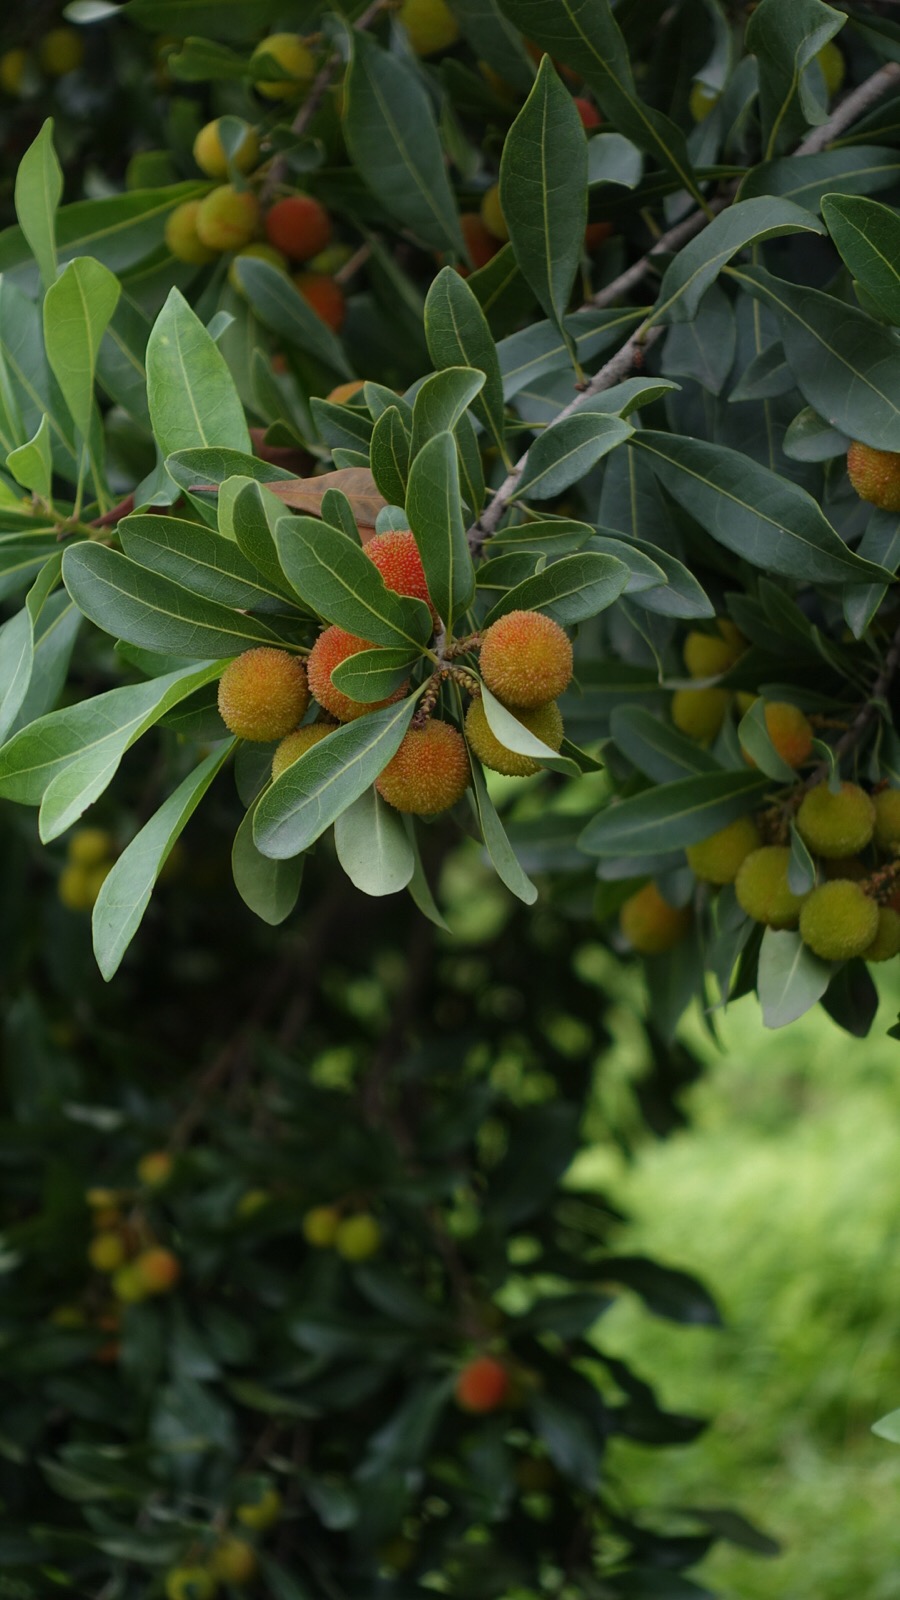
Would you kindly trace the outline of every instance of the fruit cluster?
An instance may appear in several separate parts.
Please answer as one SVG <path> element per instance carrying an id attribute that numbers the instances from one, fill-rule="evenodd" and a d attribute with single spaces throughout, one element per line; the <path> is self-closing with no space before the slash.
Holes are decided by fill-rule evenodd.
<path id="1" fill-rule="evenodd" d="M 331 1204 L 322 1204 L 311 1208 L 305 1215 L 303 1221 L 303 1234 L 308 1243 L 319 1250 L 332 1248 L 346 1261 L 353 1263 L 365 1261 L 377 1254 L 382 1244 L 382 1231 L 376 1218 L 366 1211 L 344 1214 L 341 1207 Z"/>
<path id="2" fill-rule="evenodd" d="M 13 47 L 0 55 L 0 89 L 8 95 L 18 97 L 37 87 L 43 77 L 52 80 L 61 79 L 78 70 L 84 62 L 84 38 L 79 30 L 61 25 L 45 31 L 40 38 L 34 53 L 21 46 Z"/>
<path id="3" fill-rule="evenodd" d="M 265 1534 L 280 1521 L 283 1509 L 281 1494 L 270 1484 L 262 1484 L 253 1499 L 239 1502 L 234 1508 L 233 1519 L 240 1531 L 230 1531 L 218 1521 L 207 1539 L 199 1540 L 165 1576 L 165 1594 L 168 1600 L 212 1600 L 223 1584 L 227 1589 L 244 1587 L 252 1583 L 258 1574 L 259 1564 L 255 1540 L 246 1538 L 246 1533 L 257 1536 Z"/>

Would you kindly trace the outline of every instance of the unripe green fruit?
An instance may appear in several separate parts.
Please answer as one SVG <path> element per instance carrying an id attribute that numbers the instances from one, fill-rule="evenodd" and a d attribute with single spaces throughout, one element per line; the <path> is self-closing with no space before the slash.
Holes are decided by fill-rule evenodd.
<path id="1" fill-rule="evenodd" d="M 243 1220 L 250 1218 L 255 1215 L 268 1204 L 270 1198 L 267 1191 L 258 1188 L 247 1190 L 238 1202 L 235 1211 L 236 1216 Z"/>
<path id="2" fill-rule="evenodd" d="M 226 178 L 229 170 L 229 161 L 221 139 L 220 126 L 222 119 L 220 118 L 206 124 L 198 133 L 194 142 L 193 153 L 196 164 L 205 175 L 214 178 Z M 247 124 L 241 141 L 232 158 L 232 166 L 243 175 L 249 172 L 257 165 L 259 158 L 259 143 L 255 130 Z"/>
<path id="3" fill-rule="evenodd" d="M 255 1531 L 262 1532 L 275 1525 L 281 1516 L 282 1506 L 282 1497 L 276 1489 L 269 1487 L 264 1490 L 256 1501 L 238 1504 L 235 1512 L 236 1520 L 242 1525 Z"/>
<path id="4" fill-rule="evenodd" d="M 9 50 L 0 55 L 0 89 L 12 96 L 18 96 L 21 92 L 23 82 L 28 64 L 28 56 L 25 49 L 17 47 Z"/>
<path id="5" fill-rule="evenodd" d="M 739 906 L 754 920 L 776 929 L 796 928 L 804 896 L 794 894 L 787 883 L 791 852 L 786 846 L 765 846 L 750 852 L 741 864 L 735 882 L 735 891 Z"/>
<path id="6" fill-rule="evenodd" d="M 880 450 L 858 441 L 851 444 L 847 456 L 847 469 L 851 484 L 860 498 L 882 509 L 895 513 L 900 512 L 900 453 Z"/>
<path id="7" fill-rule="evenodd" d="M 530 776 L 542 770 L 540 761 L 535 758 L 508 750 L 496 736 L 488 723 L 483 701 L 479 698 L 471 702 L 465 720 L 466 737 L 475 756 L 488 768 L 504 775 L 517 777 Z M 555 701 L 532 710 L 516 709 L 513 714 L 518 722 L 551 749 L 558 752 L 563 741 L 563 721 Z"/>
<path id="8" fill-rule="evenodd" d="M 215 252 L 239 249 L 250 242 L 258 230 L 260 219 L 259 205 L 255 195 L 248 190 L 238 190 L 229 183 L 218 187 L 200 201 L 196 217 L 196 231 L 201 244 Z"/>
<path id="9" fill-rule="evenodd" d="M 279 744 L 274 753 L 272 763 L 272 776 L 273 780 L 316 744 L 333 732 L 336 725 L 329 722 L 316 722 L 295 730 L 287 735 Z"/>
<path id="10" fill-rule="evenodd" d="M 376 790 L 394 809 L 407 814 L 429 816 L 448 810 L 460 800 L 468 788 L 471 774 L 465 740 L 454 726 L 432 718 L 422 728 L 411 728 L 405 735 L 398 749 L 376 780 Z"/>
<path id="11" fill-rule="evenodd" d="M 846 69 L 844 58 L 837 44 L 833 39 L 828 41 L 817 53 L 815 58 L 821 68 L 829 98 L 833 97 L 843 85 Z"/>
<path id="12" fill-rule="evenodd" d="M 676 691 L 672 698 L 671 712 L 673 723 L 680 731 L 697 740 L 710 741 L 718 734 L 727 712 L 730 697 L 727 690 L 710 687 L 696 690 L 684 689 Z"/>
<path id="13" fill-rule="evenodd" d="M 113 1275 L 111 1284 L 113 1292 L 118 1300 L 126 1304 L 133 1304 L 138 1303 L 146 1299 L 149 1291 L 141 1275 L 137 1271 L 134 1263 L 129 1263 L 119 1268 Z"/>
<path id="14" fill-rule="evenodd" d="M 500 241 L 506 241 L 509 237 L 509 232 L 500 201 L 499 184 L 495 183 L 488 188 L 483 195 L 480 207 L 480 218 L 491 236 Z"/>
<path id="15" fill-rule="evenodd" d="M 565 632 L 555 620 L 539 612 L 518 610 L 507 613 L 487 629 L 480 649 L 480 670 L 487 687 L 503 704 L 513 708 L 534 709 L 556 699 L 568 687 L 573 671 L 572 645 Z"/>
<path id="16" fill-rule="evenodd" d="M 375 1255 L 381 1247 L 382 1239 L 381 1229 L 376 1219 L 370 1215 L 365 1213 L 343 1219 L 339 1224 L 335 1233 L 334 1244 L 339 1256 L 350 1262 L 360 1262 L 368 1259 Z"/>
<path id="17" fill-rule="evenodd" d="M 43 36 L 38 47 L 38 55 L 41 67 L 49 77 L 61 77 L 79 68 L 84 60 L 84 38 L 78 30 L 63 26 L 51 29 Z"/>
<path id="18" fill-rule="evenodd" d="M 876 938 L 879 926 L 879 908 L 874 900 L 870 899 L 858 883 L 848 880 L 832 880 L 813 890 L 805 901 L 800 914 L 800 932 L 803 940 L 815 955 L 826 961 L 839 961 L 862 955 Z"/>
<path id="19" fill-rule="evenodd" d="M 723 637 L 705 633 L 699 630 L 691 630 L 684 641 L 683 656 L 685 667 L 691 677 L 702 678 L 717 676 L 727 671 L 737 657 L 733 646 Z"/>
<path id="20" fill-rule="evenodd" d="M 296 728 L 309 705 L 309 691 L 304 664 L 285 650 L 264 646 L 246 651 L 228 664 L 219 682 L 218 709 L 229 731 L 238 737 L 257 742 L 280 740 Z"/>
<path id="21" fill-rule="evenodd" d="M 168 1600 L 212 1600 L 218 1587 L 215 1575 L 207 1568 L 196 1565 L 172 1568 L 165 1577 L 165 1593 Z"/>
<path id="22" fill-rule="evenodd" d="M 761 839 L 755 823 L 750 816 L 742 816 L 699 843 L 686 847 L 687 861 L 697 878 L 720 886 L 734 881 L 745 859 L 761 847 Z"/>
<path id="23" fill-rule="evenodd" d="M 317 1248 L 330 1248 L 334 1243 L 341 1220 L 340 1213 L 335 1206 L 320 1205 L 310 1209 L 304 1216 L 302 1226 L 304 1236 L 308 1243 Z"/>
<path id="24" fill-rule="evenodd" d="M 258 1558 L 252 1545 L 245 1540 L 234 1536 L 225 1537 L 218 1545 L 213 1552 L 210 1565 L 213 1575 L 222 1582 L 240 1587 L 251 1582 L 256 1575 L 258 1568 Z"/>
<path id="25" fill-rule="evenodd" d="M 869 795 L 856 784 L 843 782 L 838 793 L 834 795 L 824 781 L 805 795 L 798 811 L 796 825 L 803 841 L 813 853 L 829 858 L 853 855 L 867 846 L 872 837 L 875 824 L 875 808 Z"/>
<path id="26" fill-rule="evenodd" d="M 877 932 L 871 945 L 863 953 L 866 962 L 879 962 L 891 959 L 900 953 L 900 914 L 892 907 L 879 907 Z"/>
<path id="27" fill-rule="evenodd" d="M 168 217 L 165 226 L 165 242 L 172 256 L 183 262 L 196 265 L 207 264 L 216 258 L 217 250 L 210 249 L 200 240 L 197 230 L 197 222 L 201 201 L 192 200 L 175 207 Z"/>
<path id="28" fill-rule="evenodd" d="M 167 1183 L 172 1173 L 174 1164 L 171 1155 L 165 1151 L 151 1151 L 144 1155 L 137 1164 L 137 1175 L 140 1182 L 145 1186 L 151 1188 L 160 1187 Z"/>
<path id="29" fill-rule="evenodd" d="M 315 59 L 309 48 L 297 35 L 289 33 L 275 33 L 262 40 L 251 56 L 251 69 L 270 56 L 287 75 L 283 80 L 256 80 L 255 85 L 257 91 L 265 97 L 274 100 L 299 98 L 306 86 L 311 83 L 316 71 Z"/>
<path id="30" fill-rule="evenodd" d="M 621 930 L 634 951 L 643 954 L 659 954 L 672 949 L 686 935 L 692 919 L 690 907 L 677 908 L 670 905 L 663 897 L 654 883 L 650 882 L 626 900 L 620 909 L 619 918 Z"/>
<path id="31" fill-rule="evenodd" d="M 94 1269 L 107 1275 L 115 1272 L 125 1263 L 126 1251 L 124 1241 L 118 1232 L 104 1231 L 95 1235 L 90 1244 L 88 1251 L 89 1260 Z"/>
<path id="32" fill-rule="evenodd" d="M 884 789 L 873 797 L 875 816 L 874 839 L 880 850 L 893 853 L 900 844 L 900 789 Z"/>
<path id="33" fill-rule="evenodd" d="M 403 0 L 399 10 L 399 20 L 405 28 L 413 51 L 420 57 L 426 57 L 448 48 L 460 38 L 460 25 L 444 0 Z"/>
<path id="34" fill-rule="evenodd" d="M 85 868 L 95 867 L 104 863 L 114 853 L 114 842 L 112 834 L 108 830 L 97 828 L 82 828 L 74 831 L 68 841 L 68 857 L 71 862 Z"/>
<path id="35" fill-rule="evenodd" d="M 704 121 L 714 108 L 720 98 L 720 93 L 709 89 L 703 83 L 695 82 L 692 86 L 689 98 L 689 111 L 696 124 Z"/>

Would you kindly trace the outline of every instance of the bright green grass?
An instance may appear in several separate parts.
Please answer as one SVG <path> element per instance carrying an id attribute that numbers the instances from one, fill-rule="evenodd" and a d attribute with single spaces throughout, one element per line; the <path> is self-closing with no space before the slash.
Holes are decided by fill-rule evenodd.
<path id="1" fill-rule="evenodd" d="M 646 1148 L 633 1167 L 611 1172 L 608 1157 L 598 1156 L 596 1178 L 613 1189 L 633 1219 L 622 1246 L 698 1273 L 716 1292 L 727 1324 L 724 1331 L 683 1328 L 651 1318 L 636 1301 L 622 1301 L 601 1325 L 602 1344 L 628 1357 L 672 1409 L 715 1417 L 712 1428 L 694 1444 L 665 1452 L 619 1443 L 610 1462 L 648 1504 L 736 1506 L 783 1543 L 784 1554 L 769 1562 L 722 1544 L 696 1573 L 727 1600 L 895 1600 L 900 1594 L 900 1449 L 871 1435 L 871 1422 L 900 1405 L 900 1043 L 885 1036 L 900 1005 L 900 981 L 883 979 L 883 1002 L 869 1041 L 851 1040 L 818 1009 L 784 1032 L 763 1029 L 752 999 L 736 1004 L 719 1024 L 725 1051 L 719 1055 L 695 1020 L 686 1032 L 709 1062 L 708 1075 L 689 1097 L 693 1127 L 666 1143 Z"/>

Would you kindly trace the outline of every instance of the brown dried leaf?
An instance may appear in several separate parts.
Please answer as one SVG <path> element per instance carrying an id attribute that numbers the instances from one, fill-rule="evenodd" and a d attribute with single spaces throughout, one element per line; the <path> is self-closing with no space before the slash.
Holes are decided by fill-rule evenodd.
<path id="1" fill-rule="evenodd" d="M 374 525 L 379 511 L 387 504 L 379 492 L 369 468 L 351 467 L 337 470 L 311 478 L 288 480 L 278 480 L 266 483 L 266 489 L 277 496 L 290 509 L 310 515 L 321 516 L 322 497 L 330 489 L 342 490 L 349 501 L 358 525 Z"/>

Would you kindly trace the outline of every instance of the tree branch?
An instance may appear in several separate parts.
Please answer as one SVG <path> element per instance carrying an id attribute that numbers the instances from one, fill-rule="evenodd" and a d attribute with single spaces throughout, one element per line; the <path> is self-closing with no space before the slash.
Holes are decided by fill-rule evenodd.
<path id="1" fill-rule="evenodd" d="M 806 155 L 820 152 L 885 94 L 892 87 L 900 84 L 900 65 L 891 61 L 877 71 L 843 99 L 825 123 L 811 132 L 795 149 L 794 155 Z"/>

